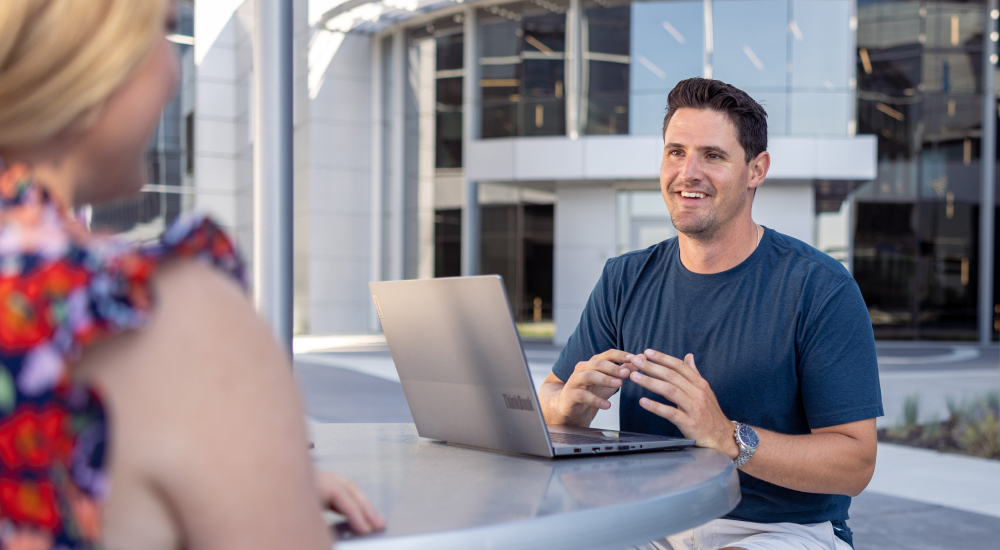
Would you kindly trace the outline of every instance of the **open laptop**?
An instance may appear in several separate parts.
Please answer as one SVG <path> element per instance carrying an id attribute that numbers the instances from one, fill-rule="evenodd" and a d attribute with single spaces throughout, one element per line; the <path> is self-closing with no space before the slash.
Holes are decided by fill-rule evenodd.
<path id="1" fill-rule="evenodd" d="M 571 456 L 684 448 L 694 444 L 693 440 L 614 431 L 545 424 L 501 277 L 486 276 L 369 283 L 383 330 L 419 435 L 452 443 L 546 457 Z"/>

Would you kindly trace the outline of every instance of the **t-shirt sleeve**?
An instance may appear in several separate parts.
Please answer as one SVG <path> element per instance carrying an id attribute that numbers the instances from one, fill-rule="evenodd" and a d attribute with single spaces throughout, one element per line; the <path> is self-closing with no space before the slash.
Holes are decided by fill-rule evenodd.
<path id="1" fill-rule="evenodd" d="M 853 279 L 845 279 L 804 316 L 806 320 L 800 334 L 800 382 L 803 404 L 810 429 L 817 429 L 882 416 L 883 412 L 874 339 L 869 315 L 859 289 Z"/>
<path id="2" fill-rule="evenodd" d="M 615 321 L 615 306 L 617 293 L 615 289 L 617 279 L 615 266 L 616 258 L 612 258 L 606 263 L 602 275 L 591 294 L 578 324 L 552 369 L 556 377 L 565 382 L 573 373 L 578 362 L 588 360 L 596 354 L 615 348 L 618 334 Z"/>

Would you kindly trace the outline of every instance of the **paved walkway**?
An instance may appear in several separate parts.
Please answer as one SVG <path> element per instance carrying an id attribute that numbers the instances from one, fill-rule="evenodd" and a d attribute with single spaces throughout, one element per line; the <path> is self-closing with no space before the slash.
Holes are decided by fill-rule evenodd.
<path id="1" fill-rule="evenodd" d="M 880 443 L 876 472 L 867 490 L 852 503 L 850 525 L 856 534 L 856 550 L 889 550 L 917 548 L 935 550 L 959 548 L 1000 549 L 1000 461 L 971 458 Z M 412 422 L 391 357 L 381 336 L 297 338 L 295 367 L 311 418 L 325 422 Z M 945 400 L 950 396 L 957 399 L 977 397 L 992 389 L 1000 389 L 1000 354 L 997 347 L 983 349 L 968 345 L 879 342 L 880 375 L 886 417 L 879 420 L 880 427 L 899 423 L 904 398 L 913 392 L 921 396 L 921 420 L 946 417 Z M 530 371 L 537 386 L 547 375 L 560 350 L 548 343 L 527 343 L 526 348 Z M 618 428 L 617 405 L 595 418 L 595 427 Z"/>

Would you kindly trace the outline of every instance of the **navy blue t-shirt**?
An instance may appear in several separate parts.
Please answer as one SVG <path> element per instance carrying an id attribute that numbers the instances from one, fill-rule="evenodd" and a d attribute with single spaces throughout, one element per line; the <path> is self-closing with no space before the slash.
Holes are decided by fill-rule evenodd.
<path id="1" fill-rule="evenodd" d="M 767 229 L 755 251 L 742 264 L 717 274 L 695 274 L 682 265 L 676 238 L 608 260 L 576 329 L 552 370 L 563 382 L 573 373 L 576 363 L 613 348 L 636 354 L 652 348 L 681 359 L 691 352 L 701 373 L 711 386 L 725 415 L 730 419 L 785 434 L 807 434 L 816 429 L 877 417 L 883 414 L 874 339 L 869 316 L 858 286 L 842 264 L 800 241 Z M 803 524 L 831 521 L 838 525 L 848 518 L 849 496 L 799 492 L 759 480 L 740 471 L 742 502 L 726 517 L 762 523 L 790 522 Z M 620 396 L 620 428 L 625 431 L 674 436 L 683 435 L 672 423 L 641 408 L 637 401 L 644 396 L 667 404 L 666 400 L 625 379 Z"/>

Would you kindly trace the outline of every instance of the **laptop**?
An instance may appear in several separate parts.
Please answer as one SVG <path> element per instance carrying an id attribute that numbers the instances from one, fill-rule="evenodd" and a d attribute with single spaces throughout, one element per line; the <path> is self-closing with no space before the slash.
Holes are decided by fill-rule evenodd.
<path id="1" fill-rule="evenodd" d="M 370 283 L 370 291 L 419 436 L 455 444 L 547 457 L 577 456 L 684 448 L 694 445 L 694 440 L 616 431 L 545 424 L 501 276 L 484 276 L 381 282 Z"/>

